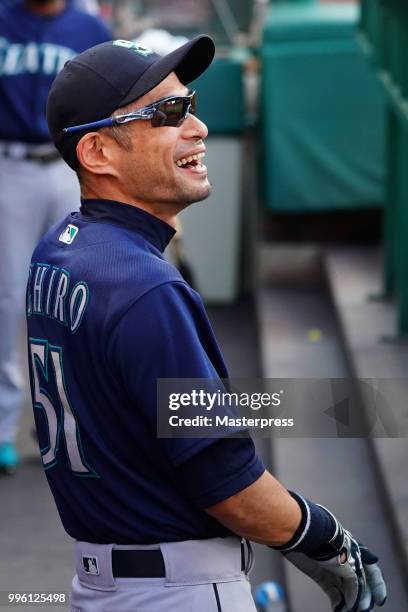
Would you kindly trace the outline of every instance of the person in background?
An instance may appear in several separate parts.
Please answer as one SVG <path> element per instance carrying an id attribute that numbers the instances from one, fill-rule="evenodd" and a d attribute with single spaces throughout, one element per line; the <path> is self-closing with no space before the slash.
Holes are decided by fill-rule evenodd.
<path id="1" fill-rule="evenodd" d="M 23 309 L 28 264 L 34 246 L 43 233 L 56 221 L 76 206 L 79 192 L 76 176 L 61 159 L 50 138 L 45 115 L 46 101 L 52 82 L 67 61 L 88 48 L 112 38 L 108 28 L 98 17 L 79 10 L 73 0 L 9 0 L 0 7 L 0 230 L 0 472 L 12 472 L 18 463 L 15 440 L 19 417 L 22 391 L 22 378 L 19 371 L 16 344 Z"/>

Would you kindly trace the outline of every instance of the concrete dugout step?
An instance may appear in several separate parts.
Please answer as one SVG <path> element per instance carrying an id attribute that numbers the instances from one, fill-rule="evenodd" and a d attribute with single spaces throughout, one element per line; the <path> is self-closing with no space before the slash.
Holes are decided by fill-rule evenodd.
<path id="1" fill-rule="evenodd" d="M 375 298 L 381 294 L 383 264 L 381 251 L 377 248 L 327 247 L 324 252 L 323 261 L 329 289 L 336 308 L 339 325 L 353 371 L 357 378 L 406 379 L 408 375 L 408 341 L 395 338 L 396 324 L 396 312 L 393 302 Z M 398 543 L 397 558 L 408 580 L 408 489 L 406 476 L 408 463 L 408 438 L 373 437 L 370 441 L 374 461 L 377 467 L 388 508 L 390 519 Z M 406 411 L 406 406 L 402 406 L 402 411 Z"/>
<path id="2" fill-rule="evenodd" d="M 326 378 L 349 377 L 351 373 L 348 357 L 345 352 L 336 314 L 325 280 L 320 252 L 311 245 L 298 247 L 285 244 L 266 248 L 260 253 L 262 283 L 257 295 L 257 306 L 263 375 L 267 378 Z M 363 439 L 330 438 L 298 439 L 275 439 L 271 444 L 276 476 L 289 488 L 300 491 L 306 496 L 331 508 L 347 528 L 381 554 L 381 561 L 389 583 L 390 597 L 383 610 L 402 612 L 408 609 L 408 601 L 404 583 L 406 577 L 399 561 L 395 535 L 389 519 L 389 508 L 369 443 Z M 291 612 L 328 612 L 328 600 L 318 587 L 289 564 L 284 563 Z M 320 331 L 319 342 L 311 341 L 310 330 Z"/>

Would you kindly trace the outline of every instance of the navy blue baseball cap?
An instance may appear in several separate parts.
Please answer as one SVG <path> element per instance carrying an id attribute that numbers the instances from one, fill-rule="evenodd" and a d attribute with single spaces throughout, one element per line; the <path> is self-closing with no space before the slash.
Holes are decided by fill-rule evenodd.
<path id="1" fill-rule="evenodd" d="M 215 49 L 213 40 L 208 35 L 199 35 L 165 56 L 160 56 L 149 49 L 131 41 L 117 40 L 102 43 L 85 51 L 66 63 L 54 81 L 49 94 L 47 104 L 47 121 L 51 137 L 55 145 L 68 165 L 75 170 L 79 167 L 76 151 L 77 144 L 86 132 L 68 134 L 63 132 L 64 128 L 107 118 L 117 109 L 133 102 L 147 93 L 174 71 L 182 84 L 187 84 L 195 79 L 206 70 L 214 57 Z"/>

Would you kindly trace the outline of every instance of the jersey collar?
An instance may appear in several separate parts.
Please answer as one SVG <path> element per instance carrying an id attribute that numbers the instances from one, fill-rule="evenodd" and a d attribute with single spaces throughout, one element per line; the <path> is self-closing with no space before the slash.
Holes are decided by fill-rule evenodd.
<path id="1" fill-rule="evenodd" d="M 99 199 L 81 199 L 81 204 L 80 213 L 85 220 L 100 220 L 107 223 L 108 222 L 135 230 L 159 250 L 162 253 L 176 232 L 176 230 L 160 219 L 141 209 L 131 205 L 111 200 Z"/>

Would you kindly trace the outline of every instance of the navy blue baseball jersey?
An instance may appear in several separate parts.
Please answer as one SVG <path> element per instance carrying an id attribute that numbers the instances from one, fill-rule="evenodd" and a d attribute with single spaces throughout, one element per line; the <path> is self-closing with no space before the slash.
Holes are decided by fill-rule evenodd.
<path id="1" fill-rule="evenodd" d="M 56 75 L 63 67 L 66 61 L 93 45 L 109 40 L 111 36 L 107 26 L 98 18 L 76 9 L 73 3 L 69 0 L 66 9 L 54 16 L 46 17 L 35 14 L 25 6 L 23 0 L 13 0 L 0 7 L 0 139 L 4 141 L 17 141 L 29 143 L 42 143 L 50 140 L 45 115 L 46 102 L 49 90 Z"/>
<path id="2" fill-rule="evenodd" d="M 174 231 L 169 225 L 136 207 L 106 200 L 85 200 L 79 212 L 73 213 L 47 233 L 33 253 L 27 292 L 27 310 L 30 370 L 34 412 L 44 467 L 65 529 L 75 539 L 101 543 L 150 543 L 223 536 L 229 531 L 202 510 L 254 483 L 264 471 L 251 439 L 162 439 L 157 437 L 157 378 L 225 378 L 228 374 L 201 300 L 162 254 Z"/>

